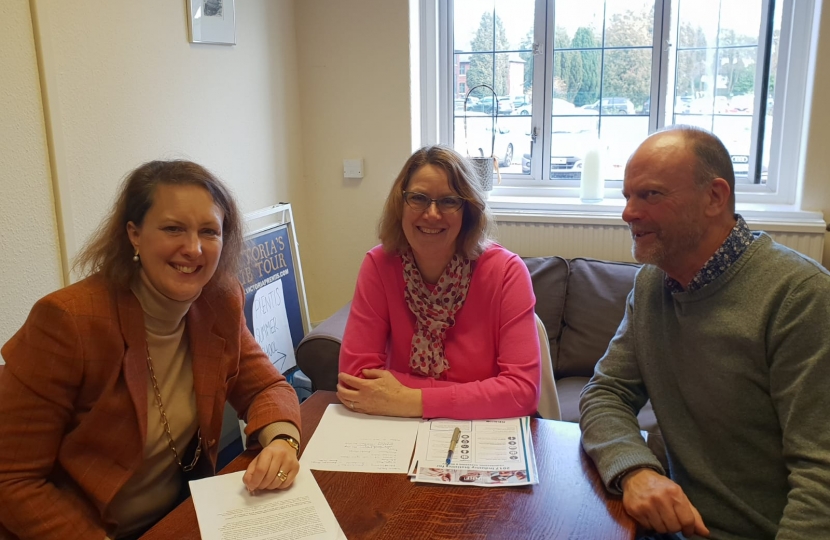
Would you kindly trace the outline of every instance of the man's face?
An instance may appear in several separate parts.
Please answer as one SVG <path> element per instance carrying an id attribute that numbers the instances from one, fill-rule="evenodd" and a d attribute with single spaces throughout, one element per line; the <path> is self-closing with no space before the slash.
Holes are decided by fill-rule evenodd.
<path id="1" fill-rule="evenodd" d="M 705 212 L 707 192 L 694 183 L 694 157 L 680 134 L 669 132 L 652 136 L 636 151 L 626 167 L 623 192 L 627 202 L 622 217 L 628 223 L 632 236 L 632 254 L 638 262 L 652 264 L 671 274 L 679 268 L 699 249 L 708 224 Z"/>

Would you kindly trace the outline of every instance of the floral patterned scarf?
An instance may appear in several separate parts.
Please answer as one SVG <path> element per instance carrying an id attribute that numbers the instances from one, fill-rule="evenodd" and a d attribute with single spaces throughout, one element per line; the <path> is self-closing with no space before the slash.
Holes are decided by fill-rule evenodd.
<path id="1" fill-rule="evenodd" d="M 455 325 L 455 314 L 463 305 L 469 288 L 472 271 L 472 264 L 470 260 L 455 254 L 432 290 L 427 287 L 415 262 L 414 256 L 410 249 L 402 255 L 406 303 L 416 318 L 416 327 L 413 335 L 410 360 L 410 366 L 415 373 L 437 378 L 450 367 L 444 353 L 444 341 L 447 329 Z"/>

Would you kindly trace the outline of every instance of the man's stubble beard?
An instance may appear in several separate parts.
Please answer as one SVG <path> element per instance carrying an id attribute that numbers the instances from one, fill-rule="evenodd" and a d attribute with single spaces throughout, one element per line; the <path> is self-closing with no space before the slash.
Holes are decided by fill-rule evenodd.
<path id="1" fill-rule="evenodd" d="M 642 264 L 650 264 L 659 268 L 664 269 L 680 256 L 688 252 L 696 250 L 703 238 L 705 229 L 699 220 L 680 220 L 689 224 L 685 227 L 681 226 L 674 237 L 669 232 L 669 237 L 665 237 L 665 229 L 654 231 L 655 237 L 652 247 L 638 250 L 637 241 L 632 237 L 632 255 L 636 261 Z"/>

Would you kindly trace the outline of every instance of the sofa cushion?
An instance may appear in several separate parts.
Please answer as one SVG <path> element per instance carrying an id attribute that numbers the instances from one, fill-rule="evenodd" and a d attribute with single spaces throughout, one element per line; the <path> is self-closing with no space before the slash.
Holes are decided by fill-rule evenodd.
<path id="1" fill-rule="evenodd" d="M 303 339 L 297 347 L 296 354 L 297 365 L 302 372 L 307 375 L 312 382 L 313 390 L 327 390 L 336 391 L 337 377 L 339 370 L 339 355 L 341 343 L 350 310 L 351 300 L 334 314 L 316 327 L 307 335 Z"/>
<path id="2" fill-rule="evenodd" d="M 579 422 L 579 397 L 582 390 L 589 380 L 589 377 L 568 377 L 556 381 L 557 393 L 559 397 L 562 420 L 570 422 Z M 638 419 L 641 429 L 646 431 L 650 434 L 655 434 L 659 432 L 655 415 L 650 401 L 648 401 L 638 414 Z"/>
<path id="3" fill-rule="evenodd" d="M 535 311 L 543 323 L 549 339 L 552 365 L 556 367 L 556 357 L 559 346 L 559 337 L 562 329 L 565 298 L 567 287 L 569 269 L 568 261 L 560 257 L 522 258 L 529 270 L 536 299 Z"/>
<path id="4" fill-rule="evenodd" d="M 559 349 L 554 361 L 554 374 L 557 379 L 573 376 L 591 377 L 597 362 L 605 352 L 623 317 L 626 298 L 632 288 L 639 265 L 582 258 L 569 260 L 570 272 L 564 306 L 563 321 L 564 325 L 559 342 Z"/>

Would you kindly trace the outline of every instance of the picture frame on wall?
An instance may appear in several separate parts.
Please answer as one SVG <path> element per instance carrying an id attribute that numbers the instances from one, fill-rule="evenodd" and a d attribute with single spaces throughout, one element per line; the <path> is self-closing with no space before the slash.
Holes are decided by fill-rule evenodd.
<path id="1" fill-rule="evenodd" d="M 235 20 L 235 0 L 186 0 L 188 11 L 188 26 L 189 42 L 196 43 L 230 45 L 236 45 Z"/>

